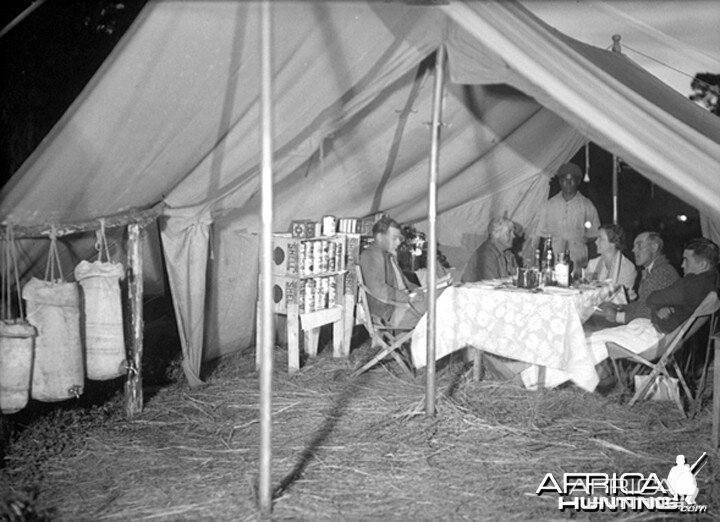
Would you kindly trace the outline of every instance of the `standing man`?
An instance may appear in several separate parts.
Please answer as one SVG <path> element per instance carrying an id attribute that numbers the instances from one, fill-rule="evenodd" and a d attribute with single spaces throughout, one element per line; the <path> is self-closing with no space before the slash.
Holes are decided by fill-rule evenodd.
<path id="1" fill-rule="evenodd" d="M 582 171 L 579 166 L 572 163 L 565 163 L 559 167 L 556 175 L 560 185 L 561 191 L 547 201 L 541 214 L 538 231 L 541 237 L 552 237 L 554 250 L 559 252 L 567 248 L 570 254 L 570 258 L 577 270 L 586 266 L 588 261 L 588 249 L 587 244 L 597 238 L 600 224 L 598 213 L 595 205 L 578 191 L 582 176 Z"/>
<path id="2" fill-rule="evenodd" d="M 387 324 L 401 328 L 413 328 L 426 311 L 425 294 L 416 290 L 418 286 L 410 282 L 404 275 L 399 267 L 396 256 L 396 250 L 402 242 L 402 235 L 399 223 L 388 216 L 384 216 L 373 225 L 374 243 L 361 253 L 359 262 L 364 281 L 369 291 L 368 300 L 371 314 L 380 318 Z"/>
<path id="3" fill-rule="evenodd" d="M 511 250 L 515 236 L 515 225 L 511 220 L 504 218 L 493 218 L 488 228 L 489 236 L 474 252 L 469 259 L 462 275 L 462 282 L 473 282 L 483 280 L 505 278 L 513 275 L 517 266 L 515 257 Z"/>
<path id="4" fill-rule="evenodd" d="M 663 253 L 664 243 L 660 235 L 654 232 L 642 232 L 635 239 L 633 245 L 633 252 L 635 259 L 635 264 L 642 269 L 640 284 L 638 290 L 638 299 L 626 305 L 615 305 L 611 303 L 603 305 L 604 317 L 612 323 L 626 324 L 637 318 L 651 319 L 651 310 L 647 300 L 648 296 L 655 291 L 663 289 L 669 286 L 679 279 L 679 275 Z"/>

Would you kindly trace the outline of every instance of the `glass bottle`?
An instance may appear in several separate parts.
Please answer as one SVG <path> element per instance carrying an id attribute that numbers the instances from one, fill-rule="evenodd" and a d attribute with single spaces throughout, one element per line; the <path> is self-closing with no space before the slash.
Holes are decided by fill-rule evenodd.
<path id="1" fill-rule="evenodd" d="M 565 253 L 559 253 L 558 256 L 558 260 L 555 266 L 554 273 L 555 281 L 558 286 L 565 287 L 569 287 L 569 266 L 567 258 Z"/>

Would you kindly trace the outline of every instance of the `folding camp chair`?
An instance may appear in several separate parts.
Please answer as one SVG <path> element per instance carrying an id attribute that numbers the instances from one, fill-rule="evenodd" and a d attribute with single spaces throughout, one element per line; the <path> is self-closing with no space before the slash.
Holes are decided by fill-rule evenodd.
<path id="1" fill-rule="evenodd" d="M 371 314 L 368 301 L 368 294 L 387 304 L 399 304 L 379 298 L 370 292 L 364 282 L 360 266 L 356 267 L 358 290 L 358 304 L 357 311 L 358 317 L 370 335 L 372 346 L 383 348 L 372 359 L 353 372 L 354 376 L 360 375 L 389 355 L 393 357 L 404 371 L 411 376 L 414 376 L 414 372 L 399 352 L 403 344 L 410 340 L 414 329 L 401 329 L 384 324 L 381 319 Z"/>
<path id="2" fill-rule="evenodd" d="M 720 309 L 720 301 L 716 292 L 711 291 L 687 320 L 672 332 L 664 336 L 658 343 L 638 354 L 613 342 L 606 343 L 607 349 L 617 376 L 620 378 L 620 372 L 617 361 L 619 359 L 626 359 L 639 365 L 633 375 L 644 366 L 651 370 L 645 383 L 636 390 L 634 395 L 628 404 L 630 408 L 638 401 L 645 397 L 653 384 L 658 380 L 661 374 L 670 380 L 668 369 L 669 364 L 673 368 L 683 391 L 692 403 L 693 397 L 674 356 L 685 342 L 695 334 L 700 327 Z M 679 393 L 675 398 L 681 413 L 686 414 Z"/>

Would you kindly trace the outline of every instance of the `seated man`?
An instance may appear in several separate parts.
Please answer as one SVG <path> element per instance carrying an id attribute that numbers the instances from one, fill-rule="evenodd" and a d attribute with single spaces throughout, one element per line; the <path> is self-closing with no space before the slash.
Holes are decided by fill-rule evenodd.
<path id="1" fill-rule="evenodd" d="M 639 299 L 627 305 L 604 305 L 606 319 L 614 323 L 628 323 L 621 326 L 612 327 L 586 333 L 587 344 L 596 365 L 609 357 L 605 343 L 612 341 L 637 351 L 637 354 L 654 345 L 664 334 L 657 330 L 652 320 L 654 299 L 678 285 L 683 289 L 688 283 L 688 276 L 680 279 L 677 273 L 662 252 L 663 242 L 658 234 L 651 232 L 643 232 L 636 237 L 633 249 L 636 264 L 643 267 L 642 279 L 638 291 Z M 570 379 L 565 371 L 547 369 L 545 386 L 554 387 Z M 691 298 L 687 304 L 693 306 L 690 311 L 675 318 L 681 322 L 687 319 L 692 312 L 713 287 L 708 287 L 699 299 Z M 526 385 L 534 385 L 537 380 L 537 369 L 531 368 L 523 372 L 522 377 Z M 696 256 L 713 256 L 702 247 Z M 695 285 L 693 275 L 690 279 L 690 286 Z M 696 243 L 692 241 L 687 248 L 691 248 Z M 687 273 L 686 262 L 683 260 L 683 266 Z M 716 260 L 711 271 L 715 271 Z M 694 271 L 694 265 L 689 270 Z M 705 285 L 702 279 L 701 286 Z"/>
<path id="2" fill-rule="evenodd" d="M 514 255 L 511 250 L 515 236 L 515 225 L 511 220 L 504 218 L 493 218 L 488 228 L 489 238 L 478 247 L 469 259 L 462 275 L 462 282 L 473 282 L 483 280 L 503 278 L 512 276 L 515 272 L 517 265 Z"/>
<path id="3" fill-rule="evenodd" d="M 426 311 L 425 293 L 414 290 L 419 287 L 412 283 L 404 276 L 397 262 L 396 251 L 403 239 L 399 223 L 391 218 L 384 216 L 373 225 L 374 243 L 361 253 L 359 262 L 365 284 L 372 295 L 367 295 L 371 314 L 383 320 L 386 324 L 402 328 L 413 328 Z"/>
<path id="4" fill-rule="evenodd" d="M 717 267 L 719 255 L 717 245 L 708 239 L 700 238 L 689 242 L 683 252 L 682 266 L 685 276 L 662 289 L 656 290 L 647 296 L 646 303 L 650 311 L 650 318 L 641 317 L 632 320 L 626 325 L 610 328 L 592 333 L 587 339 L 597 364 L 608 356 L 605 342 L 614 342 L 636 353 L 640 353 L 652 347 L 667 334 L 671 332 L 688 319 L 710 291 L 717 290 L 718 278 Z"/>
<path id="5" fill-rule="evenodd" d="M 638 299 L 626 305 L 617 305 L 610 303 L 603 305 L 605 319 L 611 323 L 627 324 L 638 318 L 650 319 L 651 311 L 646 298 L 653 292 L 665 288 L 679 279 L 679 275 L 663 253 L 664 244 L 660 235 L 654 232 L 642 232 L 636 238 L 633 244 L 633 252 L 636 265 L 642 268 L 641 279 L 638 291 Z"/>

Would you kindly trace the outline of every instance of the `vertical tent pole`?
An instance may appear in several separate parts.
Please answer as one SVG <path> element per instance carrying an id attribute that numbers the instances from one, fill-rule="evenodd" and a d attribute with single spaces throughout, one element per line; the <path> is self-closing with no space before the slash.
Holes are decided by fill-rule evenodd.
<path id="1" fill-rule="evenodd" d="M 142 412 L 143 404 L 143 398 L 141 365 L 143 348 L 143 277 L 142 254 L 142 226 L 138 223 L 128 225 L 127 283 L 130 318 L 130 334 L 127 343 L 129 359 L 127 378 L 125 385 L 125 411 L 127 419 L 132 419 L 138 414 Z"/>
<path id="2" fill-rule="evenodd" d="M 618 160 L 617 156 L 613 154 L 612 177 L 612 190 L 613 212 L 613 224 L 618 224 Z M 615 33 L 612 37 L 612 52 L 622 54 L 621 35 Z"/>
<path id="3" fill-rule="evenodd" d="M 272 167 L 271 58 L 271 7 L 270 0 L 264 0 L 261 5 L 261 101 L 262 135 L 261 209 L 261 287 L 260 306 L 262 317 L 260 322 L 262 331 L 257 333 L 262 349 L 260 371 L 260 438 L 259 503 L 262 518 L 270 518 L 272 503 L 271 480 L 271 459 L 272 455 L 271 440 L 272 374 L 272 351 L 273 347 L 272 330 L 272 275 L 271 271 L 273 204 Z"/>
<path id="4" fill-rule="evenodd" d="M 612 192 L 613 214 L 613 224 L 618 224 L 618 160 L 617 156 L 613 155 L 612 176 Z"/>
<path id="5" fill-rule="evenodd" d="M 437 198 L 437 183 L 439 156 L 439 146 L 442 106 L 445 50 L 441 45 L 436 54 L 434 94 L 433 99 L 431 135 L 431 144 L 428 189 L 428 217 L 427 302 L 427 349 L 426 398 L 426 416 L 434 416 L 436 412 L 435 403 L 436 384 L 435 379 L 435 352 L 436 308 L 435 304 L 436 292 L 436 277 L 437 251 L 436 228 Z"/>

